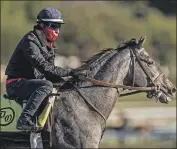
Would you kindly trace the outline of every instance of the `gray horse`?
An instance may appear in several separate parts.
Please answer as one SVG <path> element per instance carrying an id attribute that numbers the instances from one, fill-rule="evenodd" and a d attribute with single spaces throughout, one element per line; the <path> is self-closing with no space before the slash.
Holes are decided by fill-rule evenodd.
<path id="1" fill-rule="evenodd" d="M 129 41 L 122 44 L 115 49 L 106 49 L 93 56 L 80 67 L 74 70 L 76 75 L 76 77 L 70 79 L 64 86 L 59 89 L 61 96 L 56 98 L 53 110 L 54 112 L 52 137 L 53 147 L 62 148 L 98 148 L 105 128 L 105 123 L 114 107 L 117 100 L 121 92 L 125 89 L 134 89 L 143 91 L 147 93 L 147 97 L 151 98 L 154 97 L 162 103 L 168 103 L 174 95 L 176 91 L 175 87 L 163 73 L 143 48 L 143 43 L 146 38 L 140 38 L 140 40 L 132 39 Z M 88 75 L 80 78 L 78 74 L 82 74 L 83 72 Z"/>

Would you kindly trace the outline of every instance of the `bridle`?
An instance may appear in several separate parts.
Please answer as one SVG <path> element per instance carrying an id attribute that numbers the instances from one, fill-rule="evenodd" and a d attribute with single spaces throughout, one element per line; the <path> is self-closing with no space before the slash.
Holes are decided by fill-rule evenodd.
<path id="1" fill-rule="evenodd" d="M 135 94 L 142 92 L 149 91 L 155 91 L 160 90 L 160 88 L 157 84 L 156 86 L 156 82 L 160 79 L 163 74 L 164 73 L 162 73 L 153 80 L 152 78 L 147 72 L 138 55 L 139 52 L 145 49 L 143 48 L 138 51 L 138 52 L 133 49 L 130 48 L 131 56 L 132 54 L 131 58 L 133 63 L 133 75 L 132 86 L 120 85 L 115 84 L 107 82 L 94 79 L 87 76 L 80 75 L 76 76 L 81 80 L 92 82 L 93 84 L 106 87 L 112 88 L 116 88 L 118 90 L 119 88 L 131 90 L 135 90 L 135 91 L 127 93 L 121 94 L 120 95 L 121 97 L 124 96 Z M 140 66 L 146 75 L 150 80 L 153 86 L 151 87 L 136 87 L 134 86 L 135 82 L 135 59 L 137 60 Z"/>

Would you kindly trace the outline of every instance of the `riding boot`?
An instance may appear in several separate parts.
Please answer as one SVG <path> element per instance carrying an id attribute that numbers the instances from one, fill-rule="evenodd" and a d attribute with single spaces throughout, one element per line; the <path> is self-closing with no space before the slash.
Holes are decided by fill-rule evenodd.
<path id="1" fill-rule="evenodd" d="M 29 121 L 19 119 L 17 123 L 17 129 L 22 130 L 29 131 L 33 131 L 37 130 L 37 128 L 36 124 L 31 121 L 33 120 L 29 120 Z"/>
<path id="2" fill-rule="evenodd" d="M 32 121 L 32 119 L 42 102 L 47 96 L 47 95 L 51 93 L 53 88 L 51 86 L 45 87 L 47 86 L 42 86 L 38 88 L 37 88 L 35 92 L 33 93 L 32 94 L 29 99 L 26 105 L 21 114 L 21 116 L 20 116 L 18 121 L 17 124 L 16 128 L 21 130 L 25 130 L 32 131 L 36 126 Z"/>

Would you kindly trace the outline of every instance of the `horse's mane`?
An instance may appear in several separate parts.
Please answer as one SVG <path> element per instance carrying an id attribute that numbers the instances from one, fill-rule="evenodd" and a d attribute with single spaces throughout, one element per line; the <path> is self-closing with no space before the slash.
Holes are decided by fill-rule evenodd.
<path id="1" fill-rule="evenodd" d="M 94 55 L 87 60 L 85 61 L 81 61 L 85 64 L 90 64 L 94 62 L 96 62 L 94 61 L 98 59 L 107 53 L 115 50 L 116 49 L 111 48 L 107 48 L 100 51 L 100 52 Z"/>
<path id="2" fill-rule="evenodd" d="M 139 48 L 139 41 L 142 40 L 142 38 L 138 41 L 134 38 L 130 39 L 132 40 L 126 41 L 125 41 L 121 43 L 115 48 L 107 48 L 102 50 L 98 53 L 94 55 L 87 60 L 86 61 L 82 61 L 83 65 L 75 69 L 73 69 L 73 71 L 76 75 L 79 74 L 87 74 L 87 71 L 90 70 L 92 70 L 99 62 L 99 64 L 103 62 L 103 63 L 110 58 L 116 53 L 126 49 L 132 49 Z M 78 82 L 82 82 L 83 81 L 77 78 L 73 77 L 66 81 L 65 86 L 64 84 L 63 88 L 65 91 L 68 87 L 70 90 L 71 86 L 73 86 L 71 83 L 72 81 L 72 84 L 78 84 Z M 61 88 L 60 89 L 61 91 Z"/>
<path id="3" fill-rule="evenodd" d="M 124 41 L 124 42 L 119 44 L 115 49 L 113 48 L 107 48 L 102 50 L 98 53 L 94 55 L 87 60 L 86 61 L 82 61 L 83 65 L 79 67 L 76 69 L 75 70 L 75 71 L 79 71 L 87 69 L 91 65 L 95 62 L 99 60 L 99 59 L 103 57 L 107 54 L 116 51 L 114 50 L 119 51 L 121 51 L 128 48 L 133 47 L 135 47 L 137 44 L 137 40 L 134 38 L 132 38 L 132 39 L 128 41 Z"/>
<path id="4" fill-rule="evenodd" d="M 84 64 L 79 67 L 75 69 L 73 69 L 73 73 L 74 72 L 77 74 L 81 72 L 82 74 L 82 71 L 86 71 L 92 67 L 93 67 L 100 61 L 104 61 L 104 59 L 109 59 L 109 58 L 111 54 L 115 54 L 111 52 L 115 52 L 115 51 L 119 52 L 128 48 L 136 47 L 137 46 L 137 42 L 136 39 L 132 38 L 131 40 L 127 41 L 125 41 L 121 43 L 115 48 L 107 48 L 102 50 L 98 53 L 94 55 L 87 60 L 86 61 L 82 61 L 82 62 Z M 74 78 L 69 78 L 71 79 L 67 80 L 65 84 L 61 89 L 60 87 L 60 91 L 62 88 L 65 90 L 68 88 L 70 89 L 72 85 L 69 83 L 75 84 L 74 82 L 76 81 L 78 84 L 78 79 Z"/>

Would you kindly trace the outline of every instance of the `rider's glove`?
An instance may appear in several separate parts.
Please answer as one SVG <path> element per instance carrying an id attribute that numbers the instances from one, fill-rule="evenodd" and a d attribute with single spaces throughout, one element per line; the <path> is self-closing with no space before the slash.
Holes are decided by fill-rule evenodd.
<path id="1" fill-rule="evenodd" d="M 69 74 L 70 76 L 74 77 L 78 77 L 79 75 L 82 76 L 87 76 L 87 73 L 85 71 L 79 72 L 73 70 L 75 69 L 72 69 Z"/>

